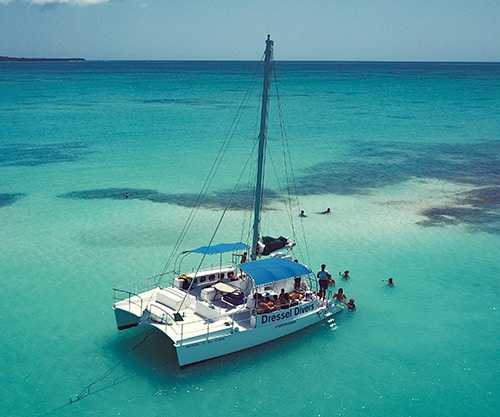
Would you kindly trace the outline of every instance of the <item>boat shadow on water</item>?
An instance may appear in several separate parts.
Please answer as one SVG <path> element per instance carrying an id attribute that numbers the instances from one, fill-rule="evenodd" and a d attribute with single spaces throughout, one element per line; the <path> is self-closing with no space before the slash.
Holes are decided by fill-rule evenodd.
<path id="1" fill-rule="evenodd" d="M 324 344 L 333 342 L 336 336 L 332 331 L 332 323 L 322 322 L 281 338 L 272 343 L 263 344 L 227 355 L 180 367 L 177 362 L 176 350 L 167 337 L 154 329 L 139 327 L 125 334 L 121 333 L 107 348 L 116 356 L 116 363 L 122 368 L 120 373 L 129 376 L 121 378 L 118 382 L 125 382 L 139 374 L 143 376 L 160 380 L 163 384 L 168 382 L 177 383 L 180 377 L 185 378 L 195 377 L 198 384 L 201 378 L 213 379 L 220 372 L 232 372 L 236 373 L 247 370 L 254 370 L 269 366 L 269 361 L 274 358 L 281 362 L 292 363 L 298 361 L 299 366 L 307 366 L 302 359 L 308 355 L 311 348 L 318 348 L 320 352 Z"/>
<path id="2" fill-rule="evenodd" d="M 254 373 L 267 370 L 271 362 L 287 363 L 289 370 L 307 368 L 311 364 L 303 359 L 310 357 L 311 349 L 318 350 L 318 354 L 312 357 L 319 357 L 324 348 L 335 340 L 335 332 L 331 332 L 332 325 L 327 322 L 321 322 L 314 326 L 308 327 L 280 339 L 274 343 L 263 344 L 224 356 L 217 357 L 182 367 L 178 366 L 176 350 L 167 337 L 154 329 L 143 327 L 137 327 L 126 333 L 121 334 L 102 347 L 103 351 L 108 352 L 109 366 L 105 372 L 95 375 L 93 381 L 86 380 L 87 385 L 77 394 L 72 395 L 64 407 L 80 401 L 88 396 L 117 388 L 121 383 L 128 387 L 137 376 L 142 380 L 146 379 L 161 387 L 162 392 L 177 387 L 181 379 L 186 384 L 209 382 L 231 374 Z"/>

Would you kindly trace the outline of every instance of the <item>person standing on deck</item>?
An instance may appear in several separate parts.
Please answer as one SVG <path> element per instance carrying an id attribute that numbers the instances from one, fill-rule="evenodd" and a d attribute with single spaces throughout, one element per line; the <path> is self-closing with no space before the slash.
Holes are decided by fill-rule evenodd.
<path id="1" fill-rule="evenodd" d="M 233 256 L 237 256 L 241 257 L 241 264 L 245 263 L 247 260 L 247 252 L 242 253 L 244 254 L 233 254 Z M 240 269 L 240 278 L 243 278 L 243 270 Z"/>
<path id="2" fill-rule="evenodd" d="M 327 265 L 323 264 L 321 265 L 321 269 L 317 274 L 318 282 L 320 290 L 319 291 L 319 298 L 321 299 L 325 299 L 326 297 L 326 291 L 328 287 L 329 279 L 331 279 L 330 273 L 326 270 L 326 266 Z"/>

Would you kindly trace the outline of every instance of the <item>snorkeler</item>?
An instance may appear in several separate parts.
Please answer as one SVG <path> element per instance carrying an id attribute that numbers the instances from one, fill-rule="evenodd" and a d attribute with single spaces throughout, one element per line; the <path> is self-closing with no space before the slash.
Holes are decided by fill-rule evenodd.
<path id="1" fill-rule="evenodd" d="M 349 273 L 350 271 L 349 270 L 345 270 L 344 273 L 340 273 L 339 271 L 339 275 L 340 275 L 342 279 L 348 279 L 350 278 Z"/>

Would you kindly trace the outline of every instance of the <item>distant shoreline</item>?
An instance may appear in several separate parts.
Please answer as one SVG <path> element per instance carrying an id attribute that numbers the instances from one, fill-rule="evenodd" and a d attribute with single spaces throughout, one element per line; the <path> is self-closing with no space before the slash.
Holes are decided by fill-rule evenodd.
<path id="1" fill-rule="evenodd" d="M 83 58 L 30 58 L 20 57 L 22 58 L 4 56 L 0 56 L 0 62 L 82 62 L 86 60 Z"/>

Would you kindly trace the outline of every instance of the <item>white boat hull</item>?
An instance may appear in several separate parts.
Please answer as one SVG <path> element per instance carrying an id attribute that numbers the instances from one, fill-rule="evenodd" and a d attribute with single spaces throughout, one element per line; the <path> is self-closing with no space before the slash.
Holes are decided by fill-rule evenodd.
<path id="1" fill-rule="evenodd" d="M 150 305 L 143 313 L 140 309 L 140 305 L 125 300 L 115 304 L 114 308 L 117 326 L 120 330 L 140 325 L 146 325 L 154 327 L 164 334 L 172 341 L 177 353 L 178 363 L 180 367 L 222 356 L 260 345 L 296 332 L 332 317 L 336 313 L 342 311 L 342 306 L 335 306 L 330 302 L 322 302 L 315 299 L 288 308 L 265 314 L 252 315 L 249 309 L 239 310 L 234 316 L 230 313 L 204 320 L 200 320 L 191 307 L 180 311 L 184 319 L 177 321 L 173 320 L 173 311 L 169 311 L 163 306 L 161 311 L 166 311 L 165 315 L 159 311 L 153 312 L 155 308 Z M 195 310 L 200 309 L 200 305 L 205 305 L 204 310 L 209 309 L 208 304 L 197 300 Z"/>
<path id="2" fill-rule="evenodd" d="M 212 337 L 190 343 L 174 344 L 177 352 L 178 360 L 180 367 L 222 356 L 257 346 L 285 336 L 301 330 L 322 321 L 332 315 L 326 308 L 318 310 L 294 320 L 287 321 L 251 329 L 243 329 L 235 328 L 234 330 L 228 329 L 227 333 L 223 333 Z"/>
<path id="3" fill-rule="evenodd" d="M 137 326 L 139 323 L 140 318 L 134 314 L 128 311 L 117 308 L 115 308 L 115 317 L 117 325 L 118 330 L 122 330 Z"/>

